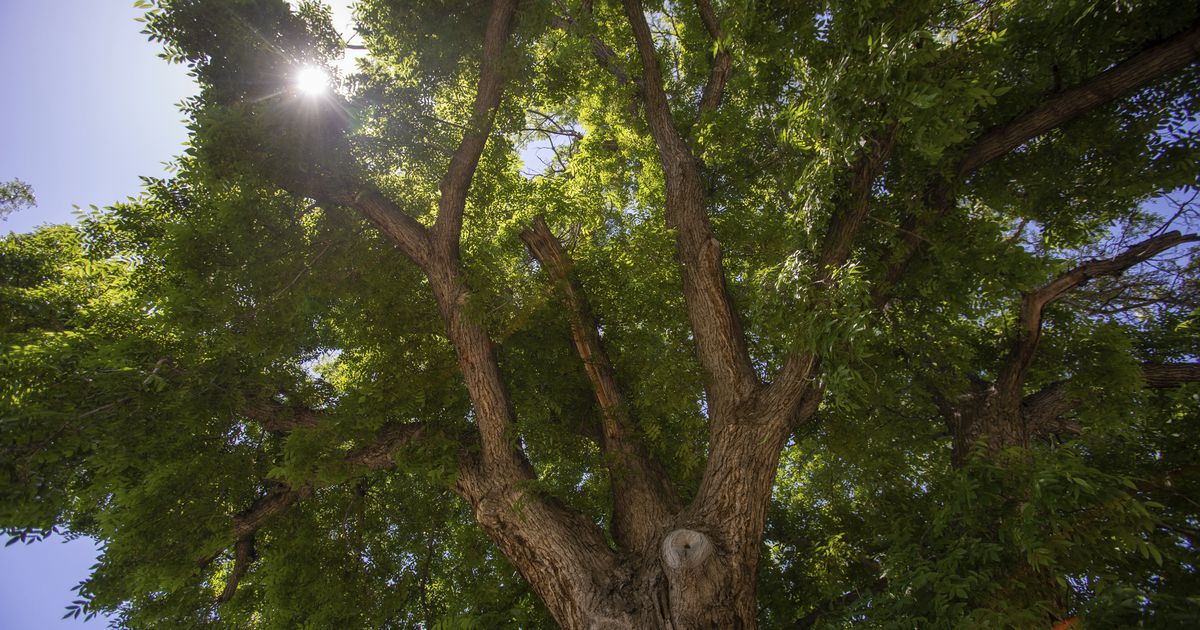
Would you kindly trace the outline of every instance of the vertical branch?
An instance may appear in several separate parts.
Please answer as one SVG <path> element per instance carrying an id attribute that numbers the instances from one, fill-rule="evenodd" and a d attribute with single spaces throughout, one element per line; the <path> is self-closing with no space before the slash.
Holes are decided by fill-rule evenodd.
<path id="1" fill-rule="evenodd" d="M 834 270 L 848 260 L 851 248 L 866 218 L 870 205 L 871 192 L 875 182 L 883 172 L 884 165 L 890 156 L 898 135 L 899 124 L 893 123 L 877 135 L 867 139 L 866 147 L 856 164 L 850 182 L 847 201 L 833 214 L 822 246 L 822 250 L 817 262 L 818 274 L 817 283 L 829 282 Z"/>
<path id="2" fill-rule="evenodd" d="M 480 74 L 470 124 L 441 181 L 437 218 L 432 229 L 431 255 L 418 263 L 427 275 L 459 364 L 479 424 L 484 464 L 492 473 L 511 481 L 531 477 L 532 469 L 512 440 L 513 410 L 495 355 L 493 343 L 485 329 L 465 311 L 469 294 L 459 258 L 459 245 L 467 196 L 501 98 L 503 53 L 514 23 L 517 1 L 513 0 L 494 0 L 486 25 L 480 63 Z"/>
<path id="3" fill-rule="evenodd" d="M 537 260 L 550 274 L 558 287 L 568 311 L 573 341 L 581 359 L 604 418 L 603 437 L 607 447 L 618 448 L 629 439 L 630 421 L 628 410 L 616 381 L 615 374 L 597 331 L 597 325 L 580 283 L 572 272 L 573 263 L 542 217 L 538 216 L 521 237 Z"/>
<path id="4" fill-rule="evenodd" d="M 954 199 L 948 183 L 940 177 L 934 177 L 925 189 L 924 202 L 929 210 L 923 217 L 911 213 L 897 229 L 898 233 L 899 243 L 884 253 L 880 260 L 887 264 L 883 280 L 872 289 L 872 302 L 875 308 L 882 309 L 893 299 L 895 290 L 911 265 L 921 253 L 925 240 L 923 233 L 929 226 L 942 218 L 954 208 Z"/>
<path id="5" fill-rule="evenodd" d="M 631 80 L 615 51 L 598 36 L 593 33 L 586 33 L 592 55 L 601 69 L 611 74 L 619 85 L 629 84 Z M 574 19 L 567 15 L 553 17 L 552 22 L 553 27 L 569 32 L 574 31 L 578 34 L 585 34 Z M 592 7 L 590 2 L 583 2 L 584 13 L 590 18 L 592 14 Z"/>
<path id="6" fill-rule="evenodd" d="M 217 598 L 217 603 L 223 603 L 229 601 L 235 593 L 241 579 L 249 567 L 250 563 L 254 561 L 256 554 L 254 548 L 254 536 L 250 535 L 237 540 L 234 547 L 234 565 L 227 578 L 225 586 Z"/>
<path id="7" fill-rule="evenodd" d="M 487 22 L 480 62 L 480 75 L 469 126 L 452 158 L 440 185 L 440 195 L 437 218 L 433 230 L 437 247 L 456 258 L 461 232 L 466 199 L 474 173 L 491 130 L 502 91 L 502 67 L 503 53 L 513 26 L 517 2 L 513 0 L 494 0 Z"/>
<path id="8" fill-rule="evenodd" d="M 869 211 L 872 187 L 880 176 L 896 142 L 899 126 L 893 123 L 876 136 L 869 139 L 865 152 L 858 160 L 851 177 L 847 196 L 832 217 L 818 257 L 815 283 L 820 287 L 832 282 L 834 271 L 848 260 L 853 243 L 864 223 Z M 818 366 L 818 359 L 806 353 L 792 352 L 772 384 L 762 393 L 760 407 L 780 410 L 779 415 L 788 419 L 789 426 L 803 419 L 794 412 L 801 399 L 808 393 L 809 381 Z"/>
<path id="9" fill-rule="evenodd" d="M 719 106 L 723 97 L 724 88 L 732 68 L 732 59 L 724 41 L 719 20 L 709 0 L 696 0 L 697 7 L 706 30 L 717 48 L 711 64 L 709 77 L 703 90 L 701 101 L 699 106 L 701 113 L 715 111 Z"/>
<path id="10" fill-rule="evenodd" d="M 736 409 L 760 384 L 751 364 L 741 324 L 736 315 L 726 285 L 719 243 L 713 233 L 705 210 L 706 196 L 698 162 L 680 135 L 673 122 L 653 41 L 640 0 L 624 0 L 623 4 L 632 29 L 643 72 L 643 95 L 647 121 L 657 148 L 666 183 L 667 220 L 676 233 L 676 252 L 682 266 L 685 300 L 694 335 L 698 358 L 704 371 L 711 415 L 721 421 L 727 421 L 736 415 Z"/>
<path id="11" fill-rule="evenodd" d="M 574 344 L 582 361 L 603 417 L 602 447 L 607 457 L 614 496 L 615 536 L 623 546 L 634 549 L 643 549 L 653 545 L 661 528 L 682 505 L 672 486 L 666 471 L 653 459 L 636 438 L 633 420 L 616 381 L 616 375 L 599 336 L 597 324 L 580 283 L 572 271 L 573 263 L 540 215 L 521 236 L 532 253 L 554 279 L 568 310 Z"/>

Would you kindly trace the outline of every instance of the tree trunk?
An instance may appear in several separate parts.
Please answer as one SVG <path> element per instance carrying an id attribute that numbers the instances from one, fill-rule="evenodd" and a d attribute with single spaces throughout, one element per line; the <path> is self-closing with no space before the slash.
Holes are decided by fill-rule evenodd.
<path id="1" fill-rule="evenodd" d="M 464 466 L 457 490 L 474 508 L 476 519 L 505 556 L 531 584 L 561 627 L 571 629 L 626 628 L 660 628 L 677 630 L 699 628 L 755 628 L 757 615 L 756 583 L 763 531 L 779 454 L 789 432 L 780 430 L 782 418 L 768 422 L 731 423 L 710 443 L 710 466 L 693 502 L 673 515 L 642 549 L 614 548 L 598 526 L 554 500 L 480 474 L 482 469 Z M 627 505 L 626 509 L 641 510 L 649 506 Z"/>
<path id="2" fill-rule="evenodd" d="M 962 467 L 973 449 L 979 444 L 989 455 L 995 455 L 1008 448 L 1015 447 L 1026 447 L 1030 444 L 1031 433 L 1022 410 L 1020 397 L 1003 395 L 992 386 L 985 388 L 978 384 L 976 389 L 948 418 L 953 437 L 952 463 L 956 467 Z"/>
<path id="3" fill-rule="evenodd" d="M 545 559 L 523 558 L 515 551 L 525 543 L 498 521 L 485 523 L 485 528 L 510 560 L 528 560 L 517 563 L 522 575 L 531 583 L 562 628 L 584 630 L 630 628 L 663 629 L 756 628 L 756 610 L 739 605 L 737 593 L 754 593 L 754 573 L 739 565 L 743 560 L 714 544 L 711 537 L 701 531 L 681 528 L 666 532 L 659 547 L 642 554 L 623 554 L 615 564 L 584 568 L 571 566 L 572 550 L 562 549 L 559 556 Z M 563 576 L 575 572 L 575 579 L 582 588 L 569 590 L 560 587 Z"/>

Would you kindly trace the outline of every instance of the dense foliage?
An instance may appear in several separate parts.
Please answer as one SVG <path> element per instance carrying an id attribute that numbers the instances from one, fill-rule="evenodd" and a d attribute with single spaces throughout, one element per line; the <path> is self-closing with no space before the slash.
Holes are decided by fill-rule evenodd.
<path id="1" fill-rule="evenodd" d="M 697 322 L 677 204 L 646 61 L 619 2 L 520 2 L 500 57 L 485 49 L 496 9 L 488 2 L 359 0 L 355 41 L 368 52 L 351 68 L 336 65 L 346 45 L 319 3 L 276 0 L 161 0 L 147 3 L 147 34 L 164 44 L 166 59 L 190 65 L 202 89 L 185 107 L 193 135 L 171 178 L 149 179 L 137 200 L 0 240 L 0 522 L 12 537 L 33 541 L 51 531 L 99 538 L 104 552 L 74 611 L 110 611 L 127 627 L 544 627 L 567 622 L 519 558 L 507 557 L 463 471 L 496 446 L 448 312 L 487 331 L 513 421 L 502 442 L 533 466 L 509 509 L 560 501 L 601 528 L 613 550 L 636 554 L 615 529 L 622 473 L 595 376 L 580 359 L 570 286 L 583 292 L 639 447 L 683 505 L 691 505 L 717 464 L 709 457 L 723 404 Z M 699 167 L 705 208 L 755 384 L 783 380 L 794 357 L 812 358 L 803 389 L 812 405 L 789 411 L 763 531 L 756 539 L 758 623 L 765 627 L 1044 628 L 1077 617 L 1089 628 L 1200 627 L 1200 390 L 1197 385 L 1200 267 L 1186 245 L 1196 221 L 1200 100 L 1196 3 L 1167 1 L 719 1 L 648 3 L 644 5 L 671 122 Z M 1009 129 L 1047 102 L 1192 32 L 1186 59 L 1125 84 L 982 160 L 990 131 Z M 475 135 L 480 147 L 465 181 L 459 312 L 442 301 L 438 276 L 402 235 L 444 224 L 461 157 Z M 564 247 L 573 285 L 521 240 L 540 215 Z M 1015 377 L 1019 439 L 1004 439 L 982 410 Z M 338 90 L 316 97 L 294 90 L 291 76 L 309 63 L 327 67 Z M 481 117 L 476 86 L 490 73 L 503 78 L 499 105 Z M 1042 289 L 1086 266 L 1083 279 L 1052 295 Z"/>

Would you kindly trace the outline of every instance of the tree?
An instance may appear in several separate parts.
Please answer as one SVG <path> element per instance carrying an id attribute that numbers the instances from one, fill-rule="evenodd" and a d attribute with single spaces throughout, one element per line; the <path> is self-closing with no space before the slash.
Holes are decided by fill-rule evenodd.
<path id="1" fill-rule="evenodd" d="M 26 183 L 18 179 L 13 180 L 0 184 L 0 220 L 6 219 L 7 215 L 17 210 L 35 205 L 36 201 L 31 187 Z"/>
<path id="2" fill-rule="evenodd" d="M 4 239 L 3 524 L 16 540 L 58 529 L 103 540 L 104 553 L 73 611 L 111 610 L 128 626 L 709 628 L 826 626 L 1046 628 L 1084 618 L 1091 628 L 1196 624 L 1198 453 L 1198 266 L 1189 252 L 1195 215 L 1200 10 L 1192 2 L 956 2 L 399 2 L 360 0 L 357 32 L 370 55 L 323 97 L 297 91 L 290 78 L 307 66 L 331 67 L 346 45 L 319 3 L 272 0 L 158 0 L 147 7 L 147 33 L 196 75 L 202 93 L 187 104 L 192 138 L 173 178 L 148 180 L 141 198 L 64 226 Z M 532 142 L 554 153 L 543 171 L 530 173 L 518 153 Z M 1175 200 L 1170 217 L 1145 202 Z"/>

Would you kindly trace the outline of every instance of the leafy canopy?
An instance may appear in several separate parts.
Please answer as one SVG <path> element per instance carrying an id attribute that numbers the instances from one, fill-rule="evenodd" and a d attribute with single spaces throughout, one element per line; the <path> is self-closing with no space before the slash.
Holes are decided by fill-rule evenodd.
<path id="1" fill-rule="evenodd" d="M 1022 296 L 1087 257 L 1107 257 L 1162 226 L 1162 195 L 1176 193 L 1179 227 L 1195 219 L 1200 74 L 1194 64 L 1090 111 L 978 170 L 956 193 L 955 209 L 922 226 L 919 254 L 893 279 L 913 217 L 928 216 L 930 177 L 951 177 L 972 139 L 1119 63 L 1199 17 L 1193 2 L 716 1 L 724 36 L 714 42 L 690 4 L 645 3 L 674 120 L 704 164 L 709 215 L 756 372 L 769 379 L 797 349 L 820 356 L 823 399 L 814 417 L 791 436 L 780 459 L 759 569 L 760 623 L 773 628 L 809 623 L 882 627 L 1043 627 L 1048 610 L 1086 616 L 1089 627 L 1186 627 L 1200 624 L 1196 551 L 1200 526 L 1200 390 L 1147 388 L 1141 365 L 1197 358 L 1198 265 L 1180 252 L 1119 278 L 1102 278 L 1048 307 L 1025 394 L 1069 378 L 1076 431 L 956 467 L 940 404 L 996 377 L 1015 333 Z M 320 3 L 273 0 L 162 0 L 145 3 L 148 34 L 196 75 L 202 93 L 184 104 L 192 137 L 171 178 L 147 179 L 139 199 L 0 242 L 0 526 L 20 540 L 55 531 L 102 540 L 102 558 L 80 590 L 79 612 L 108 611 L 128 627 L 542 627 L 552 623 L 536 594 L 475 524 L 471 507 L 453 496 L 461 444 L 476 440 L 476 417 L 428 280 L 366 216 L 326 193 L 372 186 L 426 227 L 436 220 L 443 176 L 462 137 L 481 123 L 472 113 L 487 3 L 362 0 L 355 5 L 358 40 L 370 54 L 338 76 L 338 92 L 315 101 L 295 91 L 290 77 L 306 63 L 334 68 L 346 45 Z M 519 236 L 541 214 L 566 244 L 645 448 L 661 462 L 685 501 L 694 495 L 706 465 L 709 411 L 665 209 L 666 180 L 638 102 L 638 57 L 624 14 L 609 2 L 523 2 L 501 66 L 505 89 L 468 193 L 461 249 L 470 316 L 491 334 L 517 422 L 512 436 L 537 471 L 529 491 L 559 498 L 603 527 L 614 519 L 605 454 L 596 443 L 602 416 L 572 342 L 568 309 Z M 822 283 L 821 248 L 867 141 L 894 132 L 896 142 L 847 261 Z M 278 487 L 309 488 L 299 502 L 260 525 L 246 573 L 230 525 L 257 500 Z M 735 61 L 721 108 L 695 116 L 713 57 L 723 51 Z M 385 452 L 385 465 L 358 456 L 389 428 L 418 421 L 427 439 Z M 24 196 L 18 181 L 4 188 L 4 204 Z M 615 54 L 598 62 L 595 40 Z"/>

